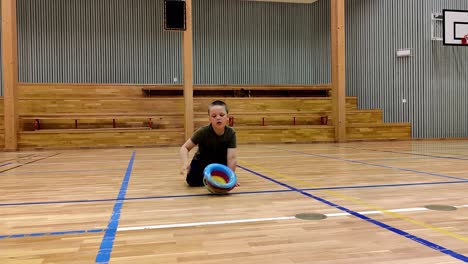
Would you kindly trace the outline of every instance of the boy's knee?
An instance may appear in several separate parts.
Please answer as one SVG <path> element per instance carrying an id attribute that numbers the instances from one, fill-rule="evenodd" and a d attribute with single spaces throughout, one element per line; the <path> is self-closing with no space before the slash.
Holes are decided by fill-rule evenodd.
<path id="1" fill-rule="evenodd" d="M 191 187 L 200 187 L 204 186 L 203 179 L 203 171 L 205 167 L 205 165 L 199 161 L 195 160 L 192 160 L 189 171 L 187 175 L 186 180 L 187 184 Z"/>
<path id="2" fill-rule="evenodd" d="M 204 186 L 203 181 L 203 177 L 195 177 L 196 175 L 195 176 L 192 170 L 192 173 L 187 174 L 187 179 L 186 177 L 187 184 L 191 187 L 199 187 Z"/>
<path id="3" fill-rule="evenodd" d="M 204 186 L 203 180 L 191 178 L 187 177 L 186 180 L 187 184 L 191 187 L 200 187 Z"/>

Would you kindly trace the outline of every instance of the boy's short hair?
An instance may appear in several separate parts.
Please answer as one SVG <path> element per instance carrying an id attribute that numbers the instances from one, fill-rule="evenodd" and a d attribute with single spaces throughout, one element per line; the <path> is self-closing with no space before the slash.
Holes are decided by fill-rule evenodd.
<path id="1" fill-rule="evenodd" d="M 229 112 L 228 107 L 225 102 L 218 100 L 214 101 L 208 106 L 208 114 L 210 114 L 210 109 L 214 106 L 218 105 L 219 106 L 224 106 L 224 107 L 226 111 L 227 114 Z"/>

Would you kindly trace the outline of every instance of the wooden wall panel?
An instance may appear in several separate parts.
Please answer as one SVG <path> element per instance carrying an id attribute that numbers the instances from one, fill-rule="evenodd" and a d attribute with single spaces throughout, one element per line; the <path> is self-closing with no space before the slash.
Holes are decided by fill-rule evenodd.
<path id="1" fill-rule="evenodd" d="M 127 113 L 178 113 L 183 114 L 183 98 L 141 98 L 119 99 L 87 99 L 19 99 L 19 112 L 21 116 L 27 114 L 29 115 L 43 113 Z"/>
<path id="2" fill-rule="evenodd" d="M 63 98 L 67 99 L 84 98 L 115 98 L 142 97 L 142 87 L 160 87 L 156 85 L 131 85 L 109 84 L 64 84 L 18 83 L 18 98 Z M 170 87 L 166 85 L 165 87 Z"/>
<path id="3" fill-rule="evenodd" d="M 328 121 L 327 125 L 333 125 L 333 120 L 330 112 L 307 112 L 285 113 L 264 112 L 260 113 L 255 112 L 253 113 L 233 113 L 229 116 L 234 119 L 234 126 L 245 126 L 249 125 L 260 126 L 264 125 L 268 126 L 275 125 L 287 125 L 291 126 L 298 125 L 321 125 L 321 117 L 328 116 Z M 383 114 L 381 110 L 353 110 L 347 112 L 346 119 L 347 124 L 378 124 L 383 122 L 382 116 Z M 208 115 L 204 113 L 200 113 L 195 116 L 195 126 L 198 127 L 208 123 Z"/>
<path id="4" fill-rule="evenodd" d="M 99 147 L 137 146 L 176 145 L 181 145 L 184 141 L 184 133 L 183 129 L 164 129 L 130 130 L 108 129 L 107 130 L 61 131 L 45 131 L 21 132 L 19 136 L 19 147 L 24 149 L 29 148 L 60 148 Z"/>
<path id="5" fill-rule="evenodd" d="M 196 98 L 194 101 L 194 111 L 197 113 L 207 113 L 208 105 L 215 100 L 223 100 L 229 107 L 231 113 L 241 113 L 271 112 L 331 112 L 331 98 L 318 97 L 316 98 L 271 98 L 273 97 L 265 98 L 219 98 L 211 97 L 209 98 Z M 348 96 L 346 104 L 347 110 L 353 110 L 357 109 L 356 98 Z"/>
<path id="6" fill-rule="evenodd" d="M 373 124 L 354 126 L 347 126 L 347 139 L 352 141 L 353 140 L 385 140 L 396 139 L 401 140 L 405 139 L 407 140 L 411 139 L 411 124 L 407 123 L 384 123 L 380 124 Z"/>
<path id="7" fill-rule="evenodd" d="M 144 97 L 141 85 L 82 85 L 54 84 L 50 85 L 36 84 L 20 84 L 19 112 L 22 122 L 22 130 L 19 136 L 19 148 L 63 148 L 164 145 L 181 145 L 184 141 L 184 100 L 182 96 L 162 97 L 155 96 Z M 208 124 L 207 107 L 213 100 L 223 100 L 229 105 L 240 144 L 295 142 L 299 143 L 314 142 L 334 142 L 334 134 L 331 97 L 219 97 L 208 96 L 194 98 L 194 128 Z M 386 139 L 409 139 L 411 128 L 410 124 L 383 124 L 381 110 L 357 110 L 357 97 L 346 97 L 346 106 L 347 140 Z M 34 118 L 42 116 L 41 125 L 44 130 L 34 131 Z M 147 128 L 147 115 L 154 115 L 154 129 Z M 322 116 L 328 116 L 328 123 L 322 126 L 321 121 Z M 116 117 L 116 129 L 113 129 L 112 117 Z M 156 89 L 171 89 L 156 85 Z M 76 117 L 79 129 L 74 129 Z"/>
<path id="8" fill-rule="evenodd" d="M 183 86 L 176 84 L 172 85 L 164 84 L 92 84 L 52 83 L 18 83 L 18 98 L 63 98 L 67 99 L 74 98 L 125 98 L 132 97 L 136 98 L 140 97 L 144 94 L 143 90 L 150 91 L 183 91 Z M 240 96 L 241 89 L 256 91 L 278 91 L 282 90 L 295 91 L 331 91 L 331 84 L 303 85 L 198 85 L 194 84 L 192 88 L 196 91 L 217 91 L 222 90 L 227 92 L 231 91 L 230 96 Z"/>
<path id="9" fill-rule="evenodd" d="M 0 148 L 4 148 L 5 144 L 5 128 L 4 111 L 4 98 L 2 97 L 0 97 Z"/>
<path id="10" fill-rule="evenodd" d="M 141 98 L 91 99 L 93 98 L 69 99 L 19 99 L 19 115 L 43 113 L 124 113 L 143 112 L 156 113 L 160 112 L 171 113 L 183 113 L 183 99 L 170 97 L 168 98 Z M 282 112 L 331 112 L 331 103 L 330 99 L 324 98 L 219 98 L 226 102 L 230 108 L 231 113 Z M 197 113 L 207 113 L 208 105 L 218 98 L 196 98 L 194 101 L 194 111 Z M 356 110 L 356 101 L 353 97 L 347 99 L 347 106 L 348 110 Z"/>
<path id="11" fill-rule="evenodd" d="M 294 127 L 288 126 L 269 126 L 265 127 L 259 126 L 253 127 L 240 127 L 236 128 L 237 140 L 240 143 L 244 143 L 248 144 L 253 143 L 296 143 L 319 142 L 332 142 L 334 139 L 334 128 L 331 126 L 298 126 Z"/>

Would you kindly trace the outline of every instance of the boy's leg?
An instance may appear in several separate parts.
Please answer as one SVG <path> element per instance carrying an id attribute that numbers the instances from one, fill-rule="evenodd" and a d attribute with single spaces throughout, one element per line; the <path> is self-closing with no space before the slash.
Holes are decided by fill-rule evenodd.
<path id="1" fill-rule="evenodd" d="M 186 180 L 187 184 L 192 187 L 199 187 L 204 186 L 203 181 L 203 171 L 205 168 L 207 166 L 198 160 L 192 160 L 191 162 L 189 171 L 187 175 Z"/>

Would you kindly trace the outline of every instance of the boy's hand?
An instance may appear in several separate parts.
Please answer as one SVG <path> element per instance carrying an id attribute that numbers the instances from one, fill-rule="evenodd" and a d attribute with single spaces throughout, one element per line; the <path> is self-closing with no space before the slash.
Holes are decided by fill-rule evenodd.
<path id="1" fill-rule="evenodd" d="M 180 169 L 180 173 L 181 175 L 186 176 L 188 172 L 188 167 L 185 165 L 183 165 Z"/>

